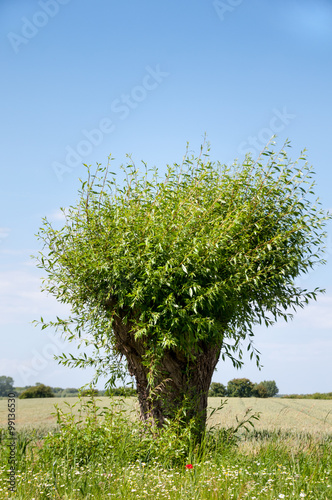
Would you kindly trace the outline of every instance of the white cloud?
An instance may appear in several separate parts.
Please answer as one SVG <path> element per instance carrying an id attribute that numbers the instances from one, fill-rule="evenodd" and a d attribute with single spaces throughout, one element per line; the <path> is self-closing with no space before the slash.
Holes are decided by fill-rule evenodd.
<path id="1" fill-rule="evenodd" d="M 332 295 L 321 295 L 317 300 L 312 302 L 308 305 L 302 310 L 299 310 L 296 314 L 296 319 L 297 327 L 301 326 L 307 329 L 320 330 L 332 329 Z"/>
<path id="2" fill-rule="evenodd" d="M 69 310 L 69 308 L 57 302 L 54 297 L 41 292 L 41 280 L 37 275 L 27 271 L 6 271 L 0 273 L 0 324 L 6 324 L 22 322 L 26 323 L 43 316 L 49 316 L 53 317 L 56 315 L 66 314 Z"/>
<path id="3" fill-rule="evenodd" d="M 10 232 L 10 229 L 8 228 L 4 228 L 0 227 L 0 241 L 6 238 L 6 236 L 7 238 Z"/>
<path id="4" fill-rule="evenodd" d="M 289 319 L 286 323 L 282 318 L 278 319 L 278 322 L 267 330 L 270 332 L 278 330 L 283 331 L 291 329 L 303 332 L 306 331 L 324 331 L 332 329 L 332 295 L 325 295 L 319 294 L 317 297 L 317 301 L 311 300 L 303 309 L 299 308 L 295 311 L 290 311 L 293 315 L 293 320 Z M 266 331 L 266 327 L 257 327 L 256 331 L 261 330 Z"/>

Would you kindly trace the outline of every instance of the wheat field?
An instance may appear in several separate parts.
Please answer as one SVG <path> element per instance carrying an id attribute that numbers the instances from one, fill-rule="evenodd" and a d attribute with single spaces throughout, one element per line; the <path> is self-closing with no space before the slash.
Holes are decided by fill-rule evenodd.
<path id="1" fill-rule="evenodd" d="M 260 412 L 260 419 L 255 422 L 255 429 L 264 429 L 273 431 L 277 430 L 310 433 L 332 433 L 332 400 L 289 399 L 277 398 L 269 398 L 265 399 L 255 398 L 229 398 L 224 408 L 220 411 L 213 414 L 207 424 L 214 425 L 219 424 L 225 427 L 234 424 L 236 417 L 241 418 L 247 409 L 251 408 L 255 412 Z M 213 408 L 220 404 L 220 398 L 209 398 L 209 406 Z"/>
<path id="2" fill-rule="evenodd" d="M 250 409 L 254 412 L 260 412 L 260 419 L 254 423 L 257 430 L 277 430 L 309 433 L 332 434 L 332 400 L 289 399 L 277 398 L 260 399 L 256 398 L 229 398 L 222 410 L 215 411 L 208 421 L 208 426 L 219 425 L 223 427 L 230 427 L 236 425 L 236 418 L 241 419 L 245 414 L 246 410 Z M 73 412 L 78 415 L 80 404 L 78 397 L 70 398 L 53 398 L 16 400 L 16 428 L 44 426 L 54 426 L 56 422 L 56 416 L 51 414 L 55 412 L 54 404 L 66 412 L 69 411 L 71 406 L 76 403 Z M 135 398 L 126 398 L 121 402 L 121 398 L 113 398 L 118 402 L 119 408 L 126 409 L 129 418 L 137 418 L 138 403 Z M 5 427 L 7 420 L 7 400 L 3 398 L 0 402 L 0 425 Z M 99 407 L 108 407 L 110 403 L 110 397 L 98 397 L 96 400 Z M 212 408 L 218 408 L 221 402 L 221 398 L 209 398 L 209 415 Z"/>

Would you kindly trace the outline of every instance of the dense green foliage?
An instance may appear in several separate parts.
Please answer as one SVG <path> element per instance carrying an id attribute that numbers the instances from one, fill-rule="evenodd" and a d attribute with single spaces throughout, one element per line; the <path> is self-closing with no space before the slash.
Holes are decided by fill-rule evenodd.
<path id="1" fill-rule="evenodd" d="M 233 379 L 227 383 L 227 395 L 231 397 L 251 397 L 253 394 L 254 384 L 248 379 L 244 378 L 241 378 L 237 379 Z"/>
<path id="2" fill-rule="evenodd" d="M 252 390 L 252 396 L 263 398 L 267 398 L 268 397 L 268 393 L 266 387 L 261 383 L 257 384 L 255 384 Z"/>
<path id="3" fill-rule="evenodd" d="M 235 366 L 242 366 L 242 351 L 244 342 L 259 365 L 259 354 L 252 343 L 253 327 L 258 324 L 272 325 L 279 317 L 287 320 L 298 307 L 303 307 L 322 290 L 309 291 L 296 285 L 295 279 L 323 260 L 324 227 L 329 217 L 314 197 L 313 171 L 303 154 L 294 162 L 287 156 L 286 145 L 281 151 L 266 148 L 256 161 L 248 155 L 242 165 L 234 164 L 230 167 L 209 160 L 208 151 L 202 150 L 198 158 L 186 155 L 181 165 L 168 166 L 164 178 L 155 170 L 141 174 L 132 162 L 124 168 L 126 179 L 119 184 L 106 167 L 98 166 L 96 174 L 83 181 L 78 203 L 67 211 L 65 225 L 57 231 L 46 219 L 38 235 L 45 246 L 39 257 L 39 265 L 46 273 L 42 287 L 59 301 L 72 306 L 70 318 L 42 323 L 42 328 L 51 327 L 61 330 L 69 340 L 80 338 L 83 346 L 90 343 L 96 350 L 91 356 L 59 356 L 60 361 L 70 366 L 95 366 L 98 374 L 111 375 L 110 384 L 124 372 L 121 356 L 126 356 L 132 375 L 142 378 L 137 387 L 141 392 L 140 404 L 157 397 L 157 392 L 163 391 L 159 398 L 167 402 L 159 411 L 160 416 L 166 407 L 175 409 L 178 403 L 173 404 L 176 389 L 179 402 L 192 399 L 186 395 L 191 391 L 203 399 L 199 403 L 204 411 L 204 393 L 208 388 L 218 358 L 230 358 Z M 207 371 L 194 378 L 198 371 L 196 362 Z M 204 387 L 192 386 L 208 379 Z"/>
<path id="4" fill-rule="evenodd" d="M 42 461 L 57 460 L 66 457 L 69 465 L 84 465 L 99 459 L 113 463 L 113 457 L 117 459 L 122 453 L 122 460 L 127 462 L 144 461 L 156 461 L 170 465 L 182 464 L 191 454 L 201 458 L 207 445 L 212 450 L 236 445 L 240 430 L 248 430 L 254 427 L 253 422 L 259 419 L 259 415 L 248 410 L 240 421 L 233 427 L 216 431 L 207 431 L 203 442 L 193 450 L 191 436 L 194 423 L 186 427 L 181 424 L 181 420 L 184 416 L 180 408 L 176 419 L 168 423 L 163 431 L 152 427 L 148 428 L 140 422 L 128 420 L 128 415 L 119 405 L 119 400 L 111 401 L 110 407 L 99 407 L 93 397 L 91 399 L 80 403 L 79 418 L 75 418 L 73 409 L 78 403 L 68 407 L 68 412 L 61 411 L 56 405 L 57 422 L 60 430 L 50 434 L 44 439 L 44 447 L 39 451 Z M 222 403 L 219 410 L 226 404 Z"/>
<path id="5" fill-rule="evenodd" d="M 20 394 L 19 399 L 36 398 L 45 398 L 54 397 L 54 393 L 52 391 L 51 387 L 42 384 L 34 386 L 33 386 L 25 390 L 25 391 Z"/>
<path id="6" fill-rule="evenodd" d="M 242 379 L 234 379 L 228 383 L 227 387 L 220 383 L 212 382 L 209 391 L 209 397 L 256 397 L 263 398 L 270 397 L 274 397 L 279 391 L 275 381 L 264 381 L 257 384 L 252 383 L 249 379 L 240 378 Z"/>
<path id="7" fill-rule="evenodd" d="M 108 391 L 107 390 L 107 394 L 114 396 L 128 397 L 137 396 L 137 391 L 135 388 L 131 387 L 115 387 L 117 388 L 113 388 Z"/>
<path id="8" fill-rule="evenodd" d="M 260 397 L 258 398 L 274 397 L 279 391 L 275 381 L 264 381 L 257 384 L 252 383 L 249 379 L 241 378 L 229 381 L 227 387 L 220 383 L 212 382 L 210 388 L 209 393 L 209 397 L 225 397 L 223 396 L 232 397 Z"/>
<path id="9" fill-rule="evenodd" d="M 262 386 L 266 389 L 267 397 L 273 397 L 277 395 L 279 391 L 275 381 L 264 381 L 260 382 L 261 387 Z"/>
<path id="10" fill-rule="evenodd" d="M 51 387 L 51 390 L 54 395 L 54 397 L 74 397 L 79 395 L 79 389 L 75 388 L 67 388 L 55 387 Z M 31 388 L 36 386 L 26 385 L 28 386 L 20 387 L 14 387 L 13 390 L 15 394 L 19 397 L 22 393 Z M 40 385 L 39 383 L 35 385 Z"/>
<path id="11" fill-rule="evenodd" d="M 0 376 L 0 397 L 4 396 L 8 396 L 9 393 L 13 391 L 14 387 L 13 388 L 14 381 L 12 377 L 2 376 Z"/>
<path id="12" fill-rule="evenodd" d="M 226 387 L 223 384 L 215 382 L 212 382 L 210 386 L 209 393 L 208 392 L 209 397 L 223 397 L 227 395 Z"/>

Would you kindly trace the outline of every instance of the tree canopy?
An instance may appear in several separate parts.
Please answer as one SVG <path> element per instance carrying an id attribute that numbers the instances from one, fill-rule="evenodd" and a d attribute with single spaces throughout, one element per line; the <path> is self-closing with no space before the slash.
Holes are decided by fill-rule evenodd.
<path id="1" fill-rule="evenodd" d="M 262 381 L 259 385 L 265 388 L 267 395 L 267 397 L 273 397 L 277 395 L 279 391 L 275 381 Z"/>
<path id="2" fill-rule="evenodd" d="M 233 379 L 228 382 L 227 387 L 227 395 L 231 397 L 250 397 L 253 395 L 254 385 L 249 379 L 245 378 L 236 378 L 238 379 Z"/>
<path id="3" fill-rule="evenodd" d="M 8 396 L 9 393 L 13 391 L 13 387 L 14 381 L 12 377 L 2 376 L 0 376 L 0 396 Z"/>
<path id="4" fill-rule="evenodd" d="M 287 156 L 288 142 L 278 152 L 269 144 L 257 159 L 247 156 L 241 166 L 236 161 L 231 167 L 210 161 L 208 148 L 202 148 L 198 158 L 185 154 L 182 164 L 169 165 L 163 178 L 156 169 L 140 171 L 132 161 L 123 168 L 126 175 L 123 182 L 118 183 L 114 173 L 109 172 L 111 157 L 106 168 L 99 164 L 94 175 L 87 166 L 88 176 L 82 183 L 78 202 L 66 212 L 66 224 L 58 231 L 45 219 L 38 237 L 45 243 L 38 264 L 46 273 L 42 288 L 73 308 L 71 317 L 41 324 L 59 329 L 70 339 L 81 338 L 95 347 L 95 353 L 90 357 L 83 353 L 80 358 L 61 356 L 60 361 L 71 366 L 95 365 L 98 374 L 113 372 L 113 379 L 120 374 L 121 357 L 126 357 L 129 373 L 136 377 L 142 411 L 148 412 L 142 401 L 156 394 L 178 394 L 177 405 L 193 384 L 197 391 L 207 393 L 213 371 L 220 357 L 229 357 L 235 366 L 241 366 L 243 342 L 259 365 L 259 355 L 253 344 L 253 327 L 258 324 L 269 326 L 280 318 L 288 320 L 294 311 L 316 298 L 319 288 L 309 291 L 295 284 L 295 279 L 323 260 L 324 225 L 331 216 L 324 212 L 314 194 L 313 168 L 308 165 L 304 151 L 295 162 Z M 204 377 L 208 378 L 207 386 L 199 381 Z M 158 414 L 167 413 L 163 406 Z"/>
<path id="5" fill-rule="evenodd" d="M 33 386 L 27 389 L 23 392 L 20 394 L 19 399 L 38 398 L 45 398 L 54 397 L 51 387 L 47 386 L 43 384 L 38 384 L 40 385 Z"/>

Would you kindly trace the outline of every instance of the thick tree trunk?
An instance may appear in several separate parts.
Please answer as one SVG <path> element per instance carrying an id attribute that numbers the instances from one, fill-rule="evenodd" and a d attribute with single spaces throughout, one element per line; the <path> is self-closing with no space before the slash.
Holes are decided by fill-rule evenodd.
<path id="1" fill-rule="evenodd" d="M 185 407 L 186 411 L 183 415 L 183 421 L 185 425 L 194 417 L 197 431 L 196 436 L 199 442 L 205 429 L 207 414 L 207 398 L 212 376 L 220 355 L 221 345 L 215 347 L 200 345 L 201 351 L 193 360 L 189 361 L 184 355 L 172 350 L 165 351 L 158 367 L 158 377 L 154 380 L 153 389 L 148 382 L 148 376 L 149 368 L 144 365 L 143 360 L 145 349 L 142 341 L 136 340 L 130 330 L 131 326 L 129 322 L 125 325 L 120 318 L 114 322 L 114 331 L 117 342 L 117 350 L 126 357 L 130 374 L 136 379 L 141 421 L 150 421 L 158 427 L 162 427 L 166 418 L 173 419 L 181 408 Z"/>

